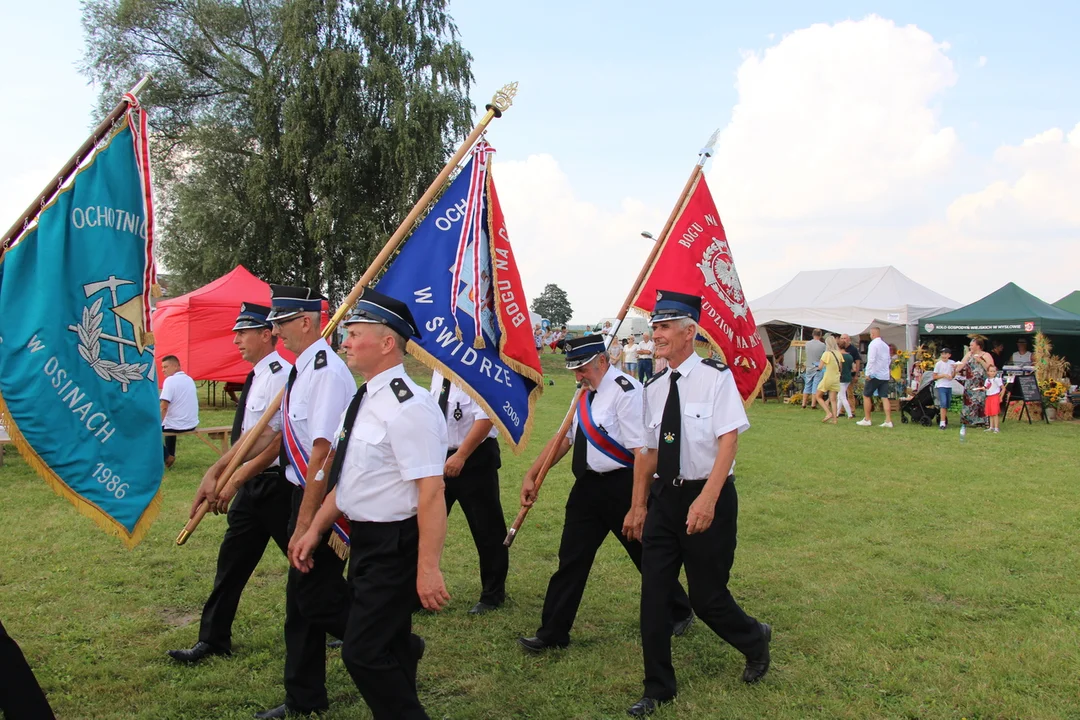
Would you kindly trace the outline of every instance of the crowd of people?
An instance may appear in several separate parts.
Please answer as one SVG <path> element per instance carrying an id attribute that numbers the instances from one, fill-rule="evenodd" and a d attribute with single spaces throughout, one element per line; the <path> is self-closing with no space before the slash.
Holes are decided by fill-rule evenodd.
<path id="1" fill-rule="evenodd" d="M 854 424 L 861 426 L 873 426 L 872 415 L 876 400 L 880 401 L 884 415 L 883 428 L 893 428 L 892 410 L 889 398 L 892 384 L 896 379 L 895 362 L 898 350 L 882 338 L 880 328 L 872 327 L 864 365 L 861 353 L 847 334 L 835 336 L 815 328 L 805 346 L 806 363 L 803 377 L 804 389 L 801 402 L 804 409 L 818 407 L 824 412 L 822 422 L 836 424 L 842 411 L 850 419 L 854 416 L 850 402 L 854 398 L 850 389 L 863 371 L 863 417 Z M 1004 342 L 990 342 L 983 336 L 973 336 L 961 361 L 954 361 L 950 348 L 942 348 L 933 368 L 934 400 L 938 408 L 940 429 L 948 428 L 948 411 L 952 402 L 953 382 L 960 382 L 963 386 L 960 436 L 965 437 L 969 427 L 984 427 L 987 432 L 1000 433 L 1001 402 L 1005 389 L 1002 373 L 1005 364 L 1021 367 L 1033 364 L 1028 339 L 1021 337 L 1016 341 L 1017 349 L 1006 360 Z M 920 377 L 913 377 L 913 392 L 918 388 Z"/>

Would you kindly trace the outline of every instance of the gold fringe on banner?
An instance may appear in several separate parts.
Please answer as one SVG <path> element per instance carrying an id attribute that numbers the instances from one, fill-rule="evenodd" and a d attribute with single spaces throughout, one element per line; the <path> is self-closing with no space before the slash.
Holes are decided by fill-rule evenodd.
<path id="1" fill-rule="evenodd" d="M 350 548 L 331 528 L 327 542 L 330 547 L 340 559 L 347 561 L 350 555 Z"/>
<path id="2" fill-rule="evenodd" d="M 161 511 L 162 495 L 160 486 L 156 494 L 138 521 L 133 532 L 129 534 L 126 528 L 94 504 L 84 498 L 68 486 L 48 465 L 28 443 L 15 422 L 1 394 L 0 396 L 0 412 L 5 418 L 4 424 L 10 438 L 26 462 L 50 487 L 57 494 L 69 501 L 79 513 L 91 519 L 106 533 L 119 538 L 128 549 L 132 549 L 144 539 L 152 523 Z"/>

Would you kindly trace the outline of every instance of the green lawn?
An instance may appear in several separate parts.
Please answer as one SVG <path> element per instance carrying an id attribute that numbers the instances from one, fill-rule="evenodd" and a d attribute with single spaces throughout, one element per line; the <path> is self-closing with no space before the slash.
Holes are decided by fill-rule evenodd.
<path id="1" fill-rule="evenodd" d="M 1075 548 L 1079 510 L 1075 456 L 1080 423 L 1029 426 L 1008 421 L 999 437 L 976 432 L 960 445 L 956 432 L 899 424 L 892 430 L 819 424 L 820 414 L 770 403 L 751 408 L 752 429 L 741 438 L 737 472 L 741 504 L 740 541 L 731 587 L 747 611 L 774 625 L 773 669 L 764 683 L 751 689 L 739 681 L 743 659 L 699 623 L 673 645 L 681 695 L 660 718 L 1080 718 L 1080 555 Z M 170 661 L 164 651 L 193 644 L 201 608 L 211 585 L 224 519 L 210 515 L 184 548 L 173 545 L 212 451 L 193 438 L 180 438 L 178 461 L 165 478 L 163 510 L 147 539 L 132 552 L 110 539 L 47 488 L 10 448 L 0 475 L 5 550 L 0 555 L 0 619 L 20 642 L 60 718 L 243 718 L 282 701 L 284 558 L 269 550 L 248 587 L 234 627 L 234 657 L 185 668 Z M 465 614 L 480 594 L 475 552 L 459 509 L 452 516 L 443 567 L 454 602 L 440 615 L 417 615 L 415 625 L 429 646 L 420 668 L 420 697 L 435 718 L 618 718 L 641 693 L 641 658 L 637 623 L 639 576 L 617 543 L 609 539 L 599 554 L 568 649 L 537 658 L 520 653 L 514 638 L 536 630 L 548 577 L 555 569 L 563 506 L 571 481 L 567 462 L 553 471 L 511 552 L 510 599 L 502 611 L 478 618 Z M 504 453 L 503 498 L 508 521 L 515 515 L 521 472 L 564 415 L 573 383 L 556 358 L 544 356 L 554 384 L 539 402 L 534 447 L 520 456 Z M 337 655 L 329 652 L 330 718 L 370 717 Z M 230 424 L 231 411 L 204 412 L 203 424 Z"/>

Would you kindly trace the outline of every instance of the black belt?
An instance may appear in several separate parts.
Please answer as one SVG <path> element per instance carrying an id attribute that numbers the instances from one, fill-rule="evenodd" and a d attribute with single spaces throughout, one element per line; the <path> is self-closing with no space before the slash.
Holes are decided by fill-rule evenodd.
<path id="1" fill-rule="evenodd" d="M 693 484 L 694 483 L 702 483 L 707 482 L 708 478 L 696 479 L 677 477 L 671 481 L 672 486 L 676 487 L 680 487 L 687 483 Z M 734 475 L 732 474 L 726 477 L 726 481 L 734 482 Z M 659 479 L 658 477 L 654 475 L 654 479 Z"/>

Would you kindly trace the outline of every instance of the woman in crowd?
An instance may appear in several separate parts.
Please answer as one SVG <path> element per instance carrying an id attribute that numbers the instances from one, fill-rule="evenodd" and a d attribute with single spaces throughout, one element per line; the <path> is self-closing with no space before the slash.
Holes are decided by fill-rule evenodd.
<path id="1" fill-rule="evenodd" d="M 973 336 L 968 351 L 956 367 L 957 374 L 964 373 L 964 382 L 963 405 L 961 412 L 961 438 L 965 435 L 967 426 L 980 426 L 988 424 L 985 409 L 986 398 L 985 383 L 987 376 L 987 368 L 993 364 L 992 356 L 985 350 L 985 339 L 980 336 Z"/>
<path id="2" fill-rule="evenodd" d="M 620 371 L 623 371 L 623 363 L 624 341 L 621 341 L 617 338 L 612 338 L 609 344 L 608 353 L 610 365 Z"/>
<path id="3" fill-rule="evenodd" d="M 839 416 L 839 410 L 844 410 L 849 419 L 854 417 L 853 411 L 848 398 L 848 390 L 853 378 L 854 358 L 845 348 L 839 348 L 840 344 L 838 340 L 838 346 L 842 362 L 840 374 L 840 390 L 837 397 L 838 403 L 836 410 L 836 415 Z"/>
<path id="4" fill-rule="evenodd" d="M 825 350 L 822 355 L 818 368 L 823 374 L 816 391 L 816 399 L 825 412 L 822 422 L 829 422 L 836 424 L 838 415 L 837 398 L 841 388 L 840 382 L 841 370 L 843 363 L 836 337 L 830 334 L 825 337 Z"/>

